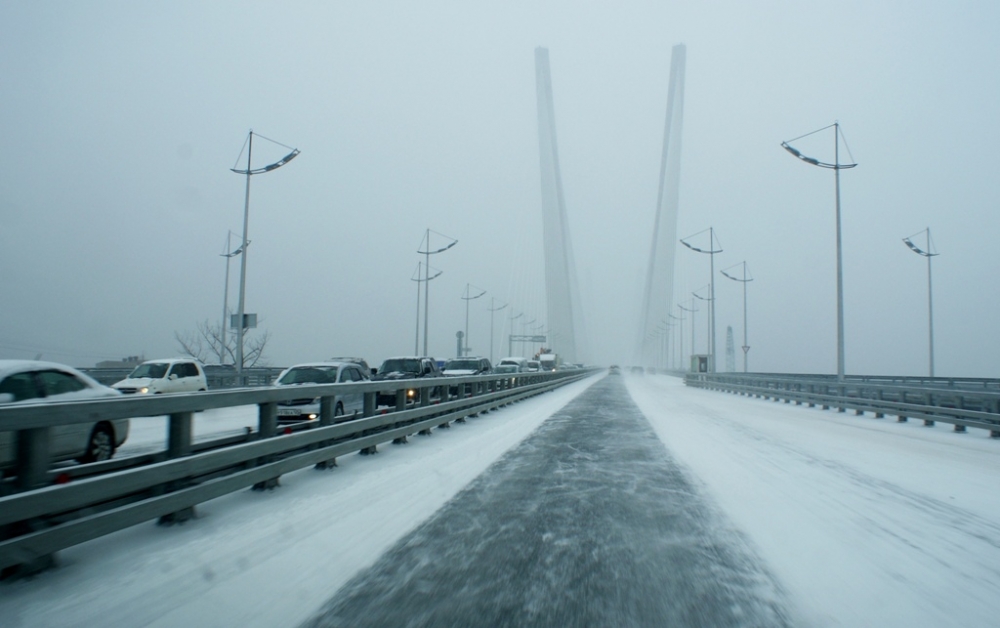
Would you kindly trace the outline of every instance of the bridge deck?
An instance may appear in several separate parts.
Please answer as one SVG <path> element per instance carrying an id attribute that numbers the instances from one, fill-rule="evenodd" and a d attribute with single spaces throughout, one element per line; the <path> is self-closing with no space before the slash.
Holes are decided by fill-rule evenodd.
<path id="1" fill-rule="evenodd" d="M 738 535 L 702 497 L 668 453 L 626 391 L 621 378 L 609 377 L 587 390 L 486 471 L 462 493 L 345 587 L 310 626 L 656 626 L 785 626 L 776 587 Z"/>

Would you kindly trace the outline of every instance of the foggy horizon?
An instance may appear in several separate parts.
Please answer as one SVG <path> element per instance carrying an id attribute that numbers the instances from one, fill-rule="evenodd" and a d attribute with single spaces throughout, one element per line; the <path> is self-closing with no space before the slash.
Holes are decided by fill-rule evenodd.
<path id="1" fill-rule="evenodd" d="M 466 284 L 488 291 L 470 304 L 470 353 L 489 357 L 490 305 L 511 304 L 496 315 L 495 360 L 507 353 L 508 318 L 545 321 L 544 272 L 534 49 L 548 48 L 562 181 L 592 364 L 632 363 L 655 212 L 672 46 L 685 43 L 687 57 L 677 236 L 714 228 L 724 251 L 716 257 L 718 371 L 724 370 L 726 326 L 734 327 L 737 371 L 742 369 L 742 287 L 717 271 L 746 261 L 754 280 L 748 287 L 750 371 L 833 373 L 836 368 L 834 175 L 789 156 L 780 143 L 839 121 L 857 168 L 841 172 L 847 373 L 921 375 L 927 372 L 927 261 L 907 249 L 902 239 L 929 227 L 939 256 L 934 258 L 935 371 L 938 376 L 1000 377 L 1000 331 L 992 320 L 1000 295 L 988 287 L 1000 261 L 991 240 L 997 225 L 997 76 L 999 4 L 970 1 L 946 6 L 850 2 L 834 6 L 652 3 L 618 6 L 515 2 L 488 8 L 437 0 L 418 7 L 393 1 L 347 6 L 182 3 L 158 7 L 104 1 L 86 5 L 9 3 L 0 6 L 0 69 L 6 88 L 0 162 L 0 262 L 4 271 L 0 358 L 42 359 L 79 366 L 140 354 L 149 359 L 180 355 L 174 335 L 221 321 L 227 231 L 241 235 L 246 178 L 231 172 L 249 130 L 302 151 L 283 168 L 251 178 L 246 308 L 271 335 L 266 360 L 276 367 L 352 354 L 373 363 L 414 350 L 417 252 L 427 228 L 459 240 L 456 246 L 430 260 L 443 274 L 430 283 L 430 354 L 442 360 L 455 355 L 455 333 L 465 327 Z M 708 258 L 677 246 L 674 301 L 682 303 L 709 281 Z M 832 162 L 833 134 L 828 130 L 795 143 L 802 153 Z M 254 141 L 254 167 L 282 158 L 288 150 Z M 231 264 L 229 308 L 237 311 L 239 257 Z M 706 339 L 704 309 L 696 317 L 699 353 Z"/>

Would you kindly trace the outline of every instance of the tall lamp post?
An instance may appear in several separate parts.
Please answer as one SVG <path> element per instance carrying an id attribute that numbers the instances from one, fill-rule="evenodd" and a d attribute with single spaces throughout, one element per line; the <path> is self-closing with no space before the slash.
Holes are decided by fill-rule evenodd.
<path id="1" fill-rule="evenodd" d="M 300 154 L 299 150 L 274 141 L 258 134 L 260 138 L 289 149 L 291 152 L 277 162 L 258 168 L 252 168 L 251 158 L 254 133 L 251 128 L 244 146 L 248 148 L 246 169 L 231 168 L 232 172 L 246 176 L 246 185 L 243 230 L 242 245 L 240 287 L 237 320 L 239 324 L 238 328 L 236 352 L 236 362 L 237 374 L 241 380 L 244 366 L 244 334 L 247 324 L 245 313 L 245 292 L 248 237 L 249 196 L 250 190 L 250 181 L 252 176 L 272 171 L 286 164 Z M 243 151 L 236 160 L 238 164 Z"/>
<path id="2" fill-rule="evenodd" d="M 929 339 L 929 377 L 935 377 L 934 358 L 933 313 L 932 288 L 931 258 L 939 254 L 934 252 L 929 227 L 925 230 L 926 234 L 926 249 L 922 249 L 913 243 L 912 238 L 920 234 L 920 232 L 903 239 L 903 242 L 912 250 L 916 253 L 927 258 L 928 301 Z"/>
<path id="3" fill-rule="evenodd" d="M 744 373 L 748 372 L 748 352 L 750 348 L 748 344 L 747 317 L 747 284 L 754 279 L 748 276 L 747 265 L 745 261 L 740 264 L 734 265 L 726 269 L 720 271 L 725 277 L 743 284 L 743 316 L 743 324 L 744 337 L 742 349 L 744 354 Z M 742 278 L 729 274 L 727 271 L 742 265 Z"/>
<path id="4" fill-rule="evenodd" d="M 458 240 L 433 231 L 428 228 L 425 233 L 425 236 L 421 243 L 425 250 L 418 249 L 417 253 L 425 255 L 424 305 L 424 331 L 423 356 L 428 356 L 428 331 L 429 327 L 428 323 L 429 305 L 428 301 L 429 293 L 429 271 L 430 267 L 429 262 L 430 255 L 441 253 L 451 248 L 457 244 Z M 431 247 L 431 233 L 450 241 L 446 246 L 433 250 Z"/>
<path id="5" fill-rule="evenodd" d="M 510 325 L 508 339 L 509 347 L 509 351 L 508 356 L 514 356 L 512 345 L 513 346 L 514 325 L 514 321 L 522 317 L 525 313 L 518 313 L 515 317 L 513 314 L 513 307 L 511 311 Z"/>
<path id="6" fill-rule="evenodd" d="M 692 308 L 687 308 L 680 304 L 677 306 L 682 310 L 691 313 L 691 353 L 693 354 L 695 350 L 695 319 L 694 314 L 699 310 L 694 306 L 695 304 L 694 299 L 691 299 Z M 683 365 L 683 350 L 681 355 L 682 367 Z M 690 364 L 683 369 L 686 370 L 690 367 Z"/>
<path id="7" fill-rule="evenodd" d="M 842 134 L 839 127 L 839 122 L 781 143 L 782 147 L 794 156 L 806 163 L 823 168 L 835 170 L 836 228 L 837 286 L 837 306 L 838 370 L 837 375 L 839 380 L 843 380 L 845 375 L 844 358 L 843 286 L 840 187 L 840 170 L 857 167 L 856 163 L 843 164 L 839 163 L 839 145 Z M 806 156 L 789 144 L 795 141 L 833 127 L 835 138 L 835 158 L 834 163 L 828 163 Z"/>
<path id="8" fill-rule="evenodd" d="M 672 314 L 668 314 L 669 317 L 678 322 L 676 323 L 679 327 L 679 342 L 678 342 L 680 354 L 680 361 L 683 361 L 683 323 L 684 319 L 683 314 L 679 317 Z"/>
<path id="9" fill-rule="evenodd" d="M 506 303 L 499 307 L 495 307 L 495 298 L 491 296 L 491 306 L 489 309 L 491 315 L 490 318 L 491 323 L 490 326 L 490 359 L 491 365 L 494 361 L 494 316 L 495 312 L 505 309 L 509 304 Z"/>
<path id="10" fill-rule="evenodd" d="M 717 240 L 714 234 L 714 228 L 710 228 L 701 232 L 680 240 L 683 245 L 696 252 L 701 253 L 708 254 L 710 258 L 710 281 L 709 285 L 710 293 L 709 302 L 710 318 L 711 322 L 709 331 L 710 343 L 709 349 L 710 359 L 709 372 L 716 372 L 716 343 L 715 320 L 715 301 L 714 278 L 714 255 L 723 251 L 721 248 L 716 249 Z M 687 241 L 706 231 L 709 231 L 709 241 L 708 250 L 700 249 Z"/>
<path id="11" fill-rule="evenodd" d="M 234 251 L 231 251 L 231 238 L 233 234 L 231 230 L 227 232 L 227 244 L 225 249 L 226 253 L 219 254 L 226 258 L 226 267 L 224 287 L 224 296 L 223 313 L 221 331 L 219 342 L 219 364 L 225 364 L 226 360 L 225 356 L 227 348 L 227 319 L 229 316 L 228 306 L 230 263 L 231 258 L 241 254 L 243 250 L 243 245 Z"/>
<path id="12" fill-rule="evenodd" d="M 421 277 L 423 266 L 423 262 L 419 262 L 414 276 L 411 276 L 411 281 L 416 282 L 417 286 L 416 317 L 415 346 L 414 355 L 419 355 L 420 320 L 420 286 L 422 282 L 432 280 L 441 275 L 443 271 L 435 269 L 435 274 L 426 278 Z"/>
<path id="13" fill-rule="evenodd" d="M 712 305 L 714 302 L 714 298 L 710 297 L 703 297 L 695 291 L 691 295 L 699 300 L 706 302 L 706 352 L 710 353 L 710 341 L 712 322 Z M 694 351 L 694 347 L 692 345 L 692 351 Z M 708 289 L 708 286 L 703 287 Z"/>
<path id="14" fill-rule="evenodd" d="M 465 293 L 461 298 L 466 302 L 466 312 L 465 323 L 464 342 L 465 342 L 461 358 L 462 357 L 468 356 L 469 352 L 468 337 L 469 339 L 469 304 L 471 300 L 477 299 L 485 295 L 487 291 L 467 283 Z M 476 295 L 471 297 L 471 289 L 474 288 L 478 291 L 481 291 Z"/>

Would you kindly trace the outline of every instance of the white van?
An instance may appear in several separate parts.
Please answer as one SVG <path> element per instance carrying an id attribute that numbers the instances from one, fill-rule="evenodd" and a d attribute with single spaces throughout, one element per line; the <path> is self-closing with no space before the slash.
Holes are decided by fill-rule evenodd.
<path id="1" fill-rule="evenodd" d="M 190 358 L 174 358 L 176 359 L 153 360 L 144 362 L 135 368 L 125 379 L 115 383 L 111 387 L 125 394 L 150 394 L 207 391 L 207 380 L 203 369 L 198 361 Z"/>

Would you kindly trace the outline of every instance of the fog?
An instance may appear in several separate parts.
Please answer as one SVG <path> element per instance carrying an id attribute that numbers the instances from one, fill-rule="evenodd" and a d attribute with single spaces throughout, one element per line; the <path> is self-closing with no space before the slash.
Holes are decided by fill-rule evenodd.
<path id="1" fill-rule="evenodd" d="M 181 352 L 173 336 L 221 319 L 227 231 L 242 231 L 245 178 L 231 172 L 249 130 L 301 150 L 295 161 L 251 180 L 246 308 L 271 335 L 266 357 L 273 366 L 350 354 L 376 361 L 414 348 L 417 251 L 427 228 L 457 239 L 459 244 L 430 261 L 442 274 L 430 284 L 430 354 L 455 355 L 455 332 L 464 328 L 466 283 L 489 292 L 469 305 L 471 353 L 489 355 L 489 305 L 512 304 L 496 316 L 495 357 L 506 353 L 503 322 L 512 314 L 545 322 L 534 48 L 549 48 L 563 183 L 593 363 L 627 362 L 632 359 L 655 208 L 672 45 L 687 44 L 678 236 L 713 227 L 725 252 L 715 257 L 717 270 L 746 260 L 754 279 L 749 289 L 750 370 L 830 373 L 836 370 L 834 175 L 791 157 L 779 143 L 839 121 L 858 168 L 841 172 L 847 373 L 925 374 L 927 370 L 927 263 L 904 246 L 902 238 L 930 226 L 940 256 L 933 259 L 937 374 L 1000 377 L 996 234 L 1000 225 L 997 199 L 1000 5 L 994 2 L 709 2 L 504 2 L 428 2 L 302 3 L 0 3 L 0 147 L 0 358 L 42 358 L 83 366 L 135 354 L 161 358 Z M 742 286 L 717 276 L 719 366 L 723 365 L 727 324 L 742 344 Z M 708 258 L 678 247 L 676 284 L 680 302 L 709 281 Z M 825 131 L 796 144 L 805 153 L 832 162 L 833 134 Z M 254 166 L 278 160 L 288 149 L 254 141 Z M 232 264 L 230 305 L 235 311 L 239 269 Z M 701 312 L 696 333 L 703 348 L 706 331 Z"/>

